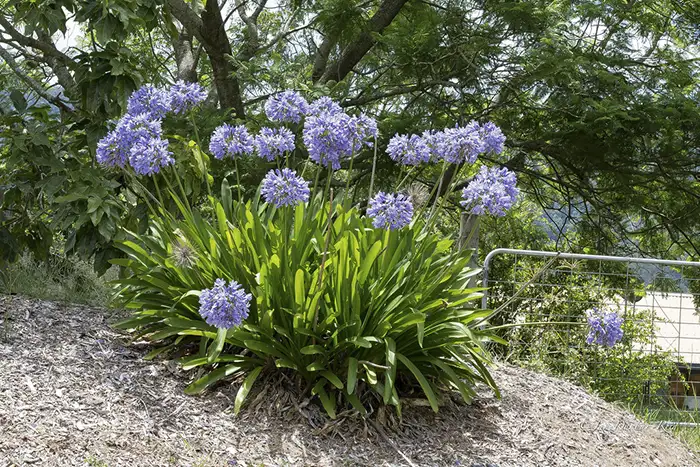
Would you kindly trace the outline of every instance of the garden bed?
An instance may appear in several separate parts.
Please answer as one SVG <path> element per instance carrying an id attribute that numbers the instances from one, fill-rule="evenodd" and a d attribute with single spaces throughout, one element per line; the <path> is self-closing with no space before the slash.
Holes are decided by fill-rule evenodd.
<path id="1" fill-rule="evenodd" d="M 200 398 L 182 394 L 188 380 L 173 363 L 143 360 L 146 348 L 126 346 L 127 338 L 108 327 L 115 318 L 115 311 L 0 296 L 0 467 L 20 465 L 166 466 L 329 465 L 493 465 L 497 466 L 554 465 L 697 465 L 698 459 L 682 444 L 668 434 L 637 420 L 634 416 L 567 383 L 515 367 L 500 366 L 493 374 L 504 395 L 500 401 L 484 389 L 472 406 L 447 405 L 437 415 L 417 400 L 405 407 L 401 425 L 388 414 L 374 414 L 372 420 L 381 419 L 385 423 L 367 422 L 348 413 L 331 422 L 313 402 L 300 400 L 280 383 L 260 385 L 266 389 L 252 396 L 239 417 L 232 416 L 236 385 L 224 385 Z M 10 318 L 4 331 L 3 318 Z"/>

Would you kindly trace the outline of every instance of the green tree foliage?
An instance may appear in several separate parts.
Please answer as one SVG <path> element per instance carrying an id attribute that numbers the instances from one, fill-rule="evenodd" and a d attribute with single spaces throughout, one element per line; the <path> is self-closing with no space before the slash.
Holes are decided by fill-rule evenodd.
<path id="1" fill-rule="evenodd" d="M 120 113 L 129 94 L 144 82 L 163 83 L 177 79 L 198 80 L 211 89 L 210 104 L 201 119 L 247 119 L 268 94 L 290 86 L 317 95 L 331 94 L 348 107 L 358 107 L 382 118 L 380 148 L 394 132 L 441 127 L 474 119 L 495 121 L 509 136 L 507 156 L 493 161 L 519 172 L 526 196 L 541 209 L 553 210 L 573 228 L 560 230 L 561 241 L 605 253 L 620 252 L 671 257 L 699 256 L 700 215 L 698 69 L 699 3 L 695 0 L 606 0 L 598 2 L 467 0 L 280 1 L 164 0 L 2 0 L 0 14 L 0 78 L 6 83 L 2 115 L 3 147 L 0 151 L 0 181 L 4 221 L 0 221 L 2 252 L 45 248 L 51 242 L 32 239 L 37 221 L 69 238 L 74 232 L 86 255 L 111 250 L 109 226 L 78 224 L 85 207 L 77 200 L 70 204 L 76 212 L 55 223 L 53 216 L 66 206 L 63 191 L 90 190 L 96 182 L 101 188 L 98 197 L 124 203 L 123 183 L 118 176 L 93 168 L 95 143 L 104 133 L 106 120 Z M 398 174 L 380 149 L 378 180 L 390 184 Z M 434 187 L 440 174 L 429 170 L 413 174 L 414 182 Z M 368 184 L 370 160 L 358 159 L 356 184 Z M 52 168 L 32 161 L 34 152 L 52 160 Z M 114 220 L 127 214 L 114 207 L 106 218 Z M 27 146 L 24 130 L 42 140 Z M 60 177 L 78 178 L 65 187 Z M 66 43 L 62 35 L 68 31 L 74 39 Z"/>

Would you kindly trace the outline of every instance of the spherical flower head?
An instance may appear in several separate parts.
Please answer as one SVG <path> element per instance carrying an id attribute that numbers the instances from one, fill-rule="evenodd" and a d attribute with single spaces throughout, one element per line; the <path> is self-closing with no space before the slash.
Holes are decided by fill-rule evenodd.
<path id="1" fill-rule="evenodd" d="M 350 125 L 348 130 L 353 141 L 353 152 L 359 151 L 363 145 L 370 147 L 372 147 L 374 143 L 374 139 L 378 136 L 378 129 L 376 120 L 362 113 L 358 116 L 354 116 L 350 118 Z"/>
<path id="2" fill-rule="evenodd" d="M 160 119 L 154 118 L 152 114 L 144 113 L 135 115 L 125 114 L 118 122 L 115 131 L 119 136 L 125 146 L 130 147 L 142 140 L 153 138 L 160 138 L 162 135 L 162 123 Z"/>
<path id="3" fill-rule="evenodd" d="M 175 265 L 181 268 L 186 269 L 192 268 L 196 263 L 198 259 L 198 256 L 195 250 L 185 241 L 180 241 L 172 245 L 172 259 Z"/>
<path id="4" fill-rule="evenodd" d="M 216 159 L 222 159 L 226 157 L 234 157 L 246 154 L 251 154 L 254 149 L 254 139 L 249 133 L 246 127 L 242 125 L 234 126 L 227 124 L 223 124 L 215 129 L 211 137 L 209 149 Z"/>
<path id="5" fill-rule="evenodd" d="M 271 121 L 283 123 L 286 122 L 299 123 L 309 110 L 309 104 L 297 91 L 287 90 L 272 96 L 267 101 L 265 105 L 265 112 L 267 116 Z"/>
<path id="6" fill-rule="evenodd" d="M 181 114 L 186 112 L 206 99 L 207 95 L 204 89 L 199 83 L 193 82 L 187 82 L 180 80 L 170 87 L 171 109 L 175 114 Z"/>
<path id="7" fill-rule="evenodd" d="M 417 165 L 430 160 L 430 149 L 428 145 L 419 135 L 401 135 L 397 134 L 388 142 L 387 151 L 392 160 L 405 165 Z"/>
<path id="8" fill-rule="evenodd" d="M 199 301 L 200 305 L 199 312 L 207 324 L 223 329 L 229 329 L 240 325 L 248 317 L 250 302 L 252 298 L 252 294 L 247 294 L 240 284 L 236 281 L 232 281 L 227 285 L 223 279 L 216 279 L 214 286 L 209 289 L 202 290 L 200 296 Z"/>
<path id="9" fill-rule="evenodd" d="M 263 127 L 255 138 L 255 144 L 258 156 L 267 160 L 272 161 L 279 157 L 283 156 L 285 152 L 290 152 L 294 150 L 295 146 L 295 138 L 293 133 L 287 128 L 274 128 Z"/>
<path id="10" fill-rule="evenodd" d="M 376 122 L 364 114 L 352 117 L 343 112 L 322 112 L 318 115 L 311 115 L 304 121 L 303 140 L 309 153 L 310 159 L 319 164 L 336 170 L 340 168 L 342 160 L 348 158 L 361 149 L 364 144 L 371 144 L 367 140 L 376 136 L 377 132 Z"/>
<path id="11" fill-rule="evenodd" d="M 430 192 L 424 184 L 420 183 L 413 183 L 406 188 L 406 193 L 409 197 L 414 207 L 419 207 L 423 206 L 427 204 L 430 198 Z"/>
<path id="12" fill-rule="evenodd" d="M 506 137 L 498 126 L 491 122 L 488 122 L 481 126 L 481 136 L 484 143 L 484 151 L 496 154 L 502 153 L 504 149 L 504 145 Z"/>
<path id="13" fill-rule="evenodd" d="M 310 104 L 308 108 L 307 115 L 312 116 L 318 116 L 325 112 L 332 114 L 341 113 L 342 109 L 339 104 L 332 100 L 330 97 L 324 96 L 314 101 Z"/>
<path id="14" fill-rule="evenodd" d="M 168 149 L 168 140 L 158 138 L 142 139 L 135 144 L 130 149 L 129 163 L 137 174 L 149 176 L 159 172 L 162 167 L 173 165 L 175 161 L 172 157 L 172 153 Z"/>
<path id="15" fill-rule="evenodd" d="M 113 130 L 98 142 L 96 152 L 96 159 L 98 163 L 104 166 L 111 167 L 117 166 L 120 167 L 124 167 L 128 160 L 128 148 L 125 148 L 123 143 L 120 139 L 119 135 Z"/>
<path id="16" fill-rule="evenodd" d="M 138 143 L 146 143 L 153 138 L 160 139 L 162 134 L 161 124 L 160 120 L 153 118 L 152 114 L 142 113 L 136 115 L 126 114 L 116 123 L 115 128 L 106 135 L 103 139 L 98 142 L 96 156 L 98 163 L 110 167 L 116 166 L 124 167 L 129 159 L 133 147 Z"/>
<path id="17" fill-rule="evenodd" d="M 149 115 L 155 119 L 162 119 L 171 109 L 171 95 L 164 90 L 149 84 L 143 86 L 131 94 L 128 100 L 127 107 L 127 113 L 132 115 L 145 114 Z"/>
<path id="18" fill-rule="evenodd" d="M 447 128 L 441 132 L 434 133 L 430 140 L 430 145 L 434 158 L 442 159 L 450 163 L 460 164 L 463 163 L 474 163 L 479 155 L 485 151 L 486 146 L 482 137 L 481 128 L 477 122 L 471 122 L 464 127 Z"/>
<path id="19" fill-rule="evenodd" d="M 413 214 L 413 206 L 408 196 L 403 194 L 387 194 L 383 192 L 378 192 L 369 202 L 367 213 L 373 220 L 373 226 L 376 228 L 391 229 L 391 230 L 403 228 L 411 222 Z"/>
<path id="20" fill-rule="evenodd" d="M 482 165 L 480 171 L 463 191 L 461 204 L 473 214 L 481 215 L 484 214 L 489 214 L 500 217 L 505 215 L 516 201 L 520 190 L 516 186 L 517 180 L 514 173 L 505 168 L 489 168 Z"/>
<path id="21" fill-rule="evenodd" d="M 430 162 L 436 162 L 442 158 L 439 153 L 439 147 L 441 143 L 441 137 L 444 138 L 444 132 L 440 132 L 433 130 L 425 130 L 421 135 L 422 139 L 429 149 L 430 153 Z"/>
<path id="22" fill-rule="evenodd" d="M 261 194 L 267 202 L 276 206 L 276 207 L 291 206 L 308 201 L 310 193 L 309 183 L 295 173 L 297 172 L 287 168 L 281 170 L 277 169 L 269 171 L 266 175 L 261 184 Z"/>
<path id="23" fill-rule="evenodd" d="M 603 313 L 597 308 L 593 306 L 593 309 L 586 312 L 589 328 L 589 332 L 586 341 L 589 345 L 594 343 L 600 345 L 612 347 L 623 338 L 623 334 L 622 325 L 624 320 L 614 312 Z"/>

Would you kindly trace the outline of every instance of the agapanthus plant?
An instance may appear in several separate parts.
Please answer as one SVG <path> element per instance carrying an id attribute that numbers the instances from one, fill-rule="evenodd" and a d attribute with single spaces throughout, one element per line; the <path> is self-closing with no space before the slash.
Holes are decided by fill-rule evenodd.
<path id="1" fill-rule="evenodd" d="M 323 113 L 327 113 L 334 114 L 343 112 L 341 106 L 331 99 L 330 97 L 324 96 L 314 101 L 310 104 L 308 108 L 307 115 L 314 116 L 318 116 Z"/>
<path id="2" fill-rule="evenodd" d="M 245 292 L 240 284 L 235 281 L 230 281 L 227 285 L 224 279 L 219 278 L 215 280 L 214 284 L 212 288 L 201 291 L 199 300 L 200 306 L 199 313 L 207 323 L 218 328 L 229 329 L 240 325 L 248 317 L 250 304 L 252 298 L 251 294 Z"/>
<path id="3" fill-rule="evenodd" d="M 170 165 L 174 162 L 168 149 L 168 141 L 162 139 L 161 120 L 153 119 L 150 114 L 143 113 L 135 115 L 126 114 L 117 122 L 115 128 L 107 134 L 107 136 L 98 142 L 96 158 L 101 165 L 124 167 L 129 162 L 137 174 L 148 175 L 158 172 L 161 167 Z"/>
<path id="4" fill-rule="evenodd" d="M 98 142 L 96 156 L 98 163 L 108 167 L 126 167 L 127 163 L 131 166 L 136 174 L 149 176 L 160 172 L 161 168 L 172 165 L 175 161 L 169 148 L 169 141 L 162 138 L 162 121 L 170 113 L 181 114 L 202 102 L 207 95 L 199 83 L 187 83 L 183 81 L 178 81 L 167 89 L 148 84 L 135 91 L 129 98 L 127 104 L 127 112 L 117 121 L 114 129 Z"/>
<path id="5" fill-rule="evenodd" d="M 335 112 L 324 111 L 317 115 L 308 116 L 304 124 L 303 139 L 308 151 L 310 159 L 318 164 L 336 170 L 340 169 L 341 161 L 349 159 L 365 145 L 369 147 L 372 143 L 372 139 L 377 136 L 377 128 L 375 120 L 363 114 L 359 116 L 351 116 L 341 111 Z"/>
<path id="6" fill-rule="evenodd" d="M 458 164 L 451 186 L 435 195 L 416 188 L 419 178 L 407 183 L 411 195 L 385 189 L 365 198 L 368 207 L 363 214 L 363 190 L 354 186 L 353 163 L 357 156 L 376 161 L 370 151 L 379 138 L 376 120 L 366 115 L 346 113 L 328 97 L 308 103 L 299 93 L 288 91 L 271 96 L 263 111 L 276 126 L 262 128 L 254 138 L 245 125 L 220 124 L 211 135 L 208 148 L 214 159 L 234 158 L 238 197 L 234 198 L 225 176 L 219 193 L 211 189 L 207 163 L 195 141 L 188 142 L 196 161 L 178 153 L 178 170 L 167 170 L 153 181 L 173 203 L 151 203 L 151 229 L 139 236 L 126 232 L 118 245 L 130 259 L 116 261 L 134 274 L 122 282 L 121 298 L 139 310 L 120 327 L 135 329 L 166 351 L 178 350 L 184 368 L 206 367 L 205 373 L 188 387 L 188 392 L 200 391 L 227 377 L 241 376 L 242 381 L 235 405 L 236 412 L 260 373 L 283 372 L 311 390 L 332 417 L 339 403 L 365 413 L 365 407 L 378 399 L 400 410 L 403 385 L 419 387 L 435 411 L 438 407 L 437 391 L 456 390 L 466 402 L 474 395 L 473 385 L 480 380 L 497 390 L 488 373 L 489 354 L 481 344 L 491 336 L 487 327 L 477 326 L 483 313 L 470 303 L 479 298 L 479 289 L 470 289 L 469 255 L 433 229 L 440 210 L 425 212 L 423 204 L 453 196 L 460 169 L 474 162 L 477 154 L 502 151 L 503 137 L 496 126 L 474 124 L 408 136 L 397 136 L 389 142 L 388 153 L 397 163 L 414 166 L 439 161 Z M 130 105 L 137 115 L 127 114 L 99 145 L 98 161 L 150 176 L 174 162 L 162 130 L 162 116 L 187 110 L 204 98 L 203 90 L 180 82 L 163 95 L 156 87 L 139 90 Z M 499 215 L 512 206 L 517 191 L 514 176 L 498 171 L 477 174 L 465 206 L 473 213 Z M 267 173 L 255 194 L 246 200 L 238 172 L 239 161 L 252 153 L 279 166 Z M 190 162 L 207 185 L 206 197 L 190 197 L 177 172 Z M 308 169 L 316 180 L 313 186 L 303 177 Z M 334 170 L 347 168 L 340 183 Z M 412 198 L 418 200 L 420 212 L 415 214 Z M 144 198 L 162 196 L 161 190 Z"/>
<path id="7" fill-rule="evenodd" d="M 394 230 L 402 228 L 406 226 L 411 222 L 413 215 L 413 206 L 409 197 L 404 194 L 389 194 L 382 192 L 378 192 L 369 202 L 369 206 L 367 210 L 367 215 L 373 219 L 373 226 L 377 228 Z"/>
<path id="8" fill-rule="evenodd" d="M 136 173 L 140 175 L 151 175 L 160 171 L 162 167 L 173 165 L 175 161 L 172 156 L 172 152 L 168 149 L 169 145 L 168 140 L 153 138 L 138 141 L 132 147 L 130 151 L 129 163 Z"/>
<path id="9" fill-rule="evenodd" d="M 502 131 L 498 126 L 491 122 L 487 122 L 481 126 L 481 136 L 484 142 L 484 151 L 496 154 L 502 153 L 504 149 L 504 145 L 506 138 Z"/>
<path id="10" fill-rule="evenodd" d="M 393 161 L 406 165 L 417 165 L 429 161 L 431 155 L 430 148 L 423 138 L 418 135 L 397 135 L 390 140 L 387 148 L 387 152 Z"/>
<path id="11" fill-rule="evenodd" d="M 133 93 L 128 100 L 127 107 L 128 114 L 135 116 L 141 114 L 146 114 L 156 119 L 163 119 L 171 109 L 172 100 L 170 93 L 163 89 L 152 85 L 145 85 Z"/>
<path id="12" fill-rule="evenodd" d="M 265 112 L 267 116 L 271 121 L 283 123 L 299 123 L 304 116 L 309 112 L 309 103 L 297 92 L 289 90 L 271 96 L 267 101 L 265 105 Z"/>
<path id="13" fill-rule="evenodd" d="M 206 99 L 207 95 L 203 87 L 198 83 L 192 83 L 179 80 L 169 90 L 171 105 L 170 110 L 177 114 L 183 114 L 195 106 L 201 103 Z"/>

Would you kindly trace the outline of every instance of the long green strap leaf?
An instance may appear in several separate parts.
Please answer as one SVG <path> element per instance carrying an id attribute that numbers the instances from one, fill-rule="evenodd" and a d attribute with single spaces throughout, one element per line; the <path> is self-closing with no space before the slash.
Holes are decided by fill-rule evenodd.
<path id="1" fill-rule="evenodd" d="M 251 389 L 258 377 L 263 368 L 262 366 L 258 366 L 249 373 L 246 377 L 243 383 L 239 389 L 236 396 L 234 404 L 234 414 L 237 415 L 241 409 L 242 405 Z"/>
<path id="2" fill-rule="evenodd" d="M 426 396 L 433 410 L 437 413 L 439 409 L 438 401 L 430 383 L 419 369 L 410 359 L 397 352 L 396 356 L 402 364 L 408 368 L 417 380 Z M 386 395 L 386 388 L 385 393 Z"/>
<path id="3" fill-rule="evenodd" d="M 192 383 L 183 391 L 187 394 L 198 394 L 215 383 L 224 378 L 232 375 L 242 370 L 242 366 L 238 364 L 232 364 L 217 369 Z"/>

